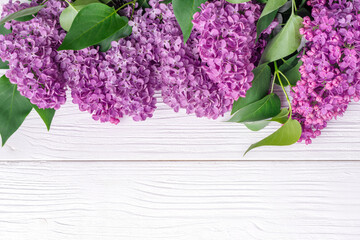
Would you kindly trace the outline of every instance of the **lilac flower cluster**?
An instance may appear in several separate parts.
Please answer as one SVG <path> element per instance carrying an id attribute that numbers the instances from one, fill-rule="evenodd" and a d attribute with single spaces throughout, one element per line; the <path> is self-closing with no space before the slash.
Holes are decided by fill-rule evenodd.
<path id="1" fill-rule="evenodd" d="M 136 121 L 141 121 L 152 116 L 155 109 L 156 99 L 154 96 L 156 80 L 151 68 L 151 65 L 154 60 L 153 48 L 154 42 L 151 31 L 153 27 L 150 20 L 143 21 L 148 18 L 138 13 L 134 15 L 131 25 L 133 26 L 133 34 L 129 37 L 112 42 L 112 48 L 106 52 L 99 52 L 98 48 L 91 47 L 80 51 L 68 51 L 60 52 L 61 57 L 58 60 L 62 62 L 62 70 L 70 88 L 74 104 L 78 104 L 81 111 L 87 111 L 92 114 L 93 119 L 103 122 L 119 123 L 120 119 L 126 115 L 131 117 Z"/>
<path id="2" fill-rule="evenodd" d="M 157 47 L 155 50 L 155 56 L 157 56 L 157 63 L 152 66 L 159 79 L 163 101 L 177 112 L 181 108 L 185 108 L 188 114 L 194 113 L 199 117 L 203 117 L 216 118 L 229 110 L 232 104 L 232 99 L 226 96 L 208 76 L 202 68 L 202 64 L 197 47 L 198 42 L 197 38 L 199 34 L 194 30 L 185 46 L 183 42 L 183 36 L 180 28 L 173 13 L 171 5 L 159 4 L 158 1 L 152 0 L 150 2 L 152 9 L 147 11 L 149 14 L 149 18 L 153 19 L 157 25 L 154 29 L 155 43 Z"/>
<path id="3" fill-rule="evenodd" d="M 156 1 L 150 0 L 154 15 L 150 16 L 155 20 L 159 19 L 155 34 L 158 47 L 155 55 L 160 56 L 156 72 L 160 75 L 162 96 L 165 103 L 177 111 L 181 108 L 185 108 L 188 114 L 194 113 L 199 117 L 206 117 L 215 119 L 230 110 L 235 99 L 246 94 L 246 91 L 250 88 L 253 77 L 252 71 L 255 63 L 261 54 L 264 47 L 263 39 L 259 42 L 260 50 L 255 52 L 256 25 L 255 21 L 260 17 L 260 6 L 252 3 L 236 4 L 231 4 L 223 0 L 203 4 L 201 13 L 194 14 L 194 29 L 187 43 L 183 44 L 182 34 L 170 5 L 160 4 Z M 271 29 L 275 27 L 272 23 Z"/>
<path id="4" fill-rule="evenodd" d="M 211 80 L 230 98 L 236 100 L 240 97 L 245 97 L 247 91 L 251 86 L 251 81 L 253 80 L 254 58 L 251 56 L 259 56 L 259 53 L 254 54 L 256 35 L 256 21 L 259 17 L 261 13 L 260 5 L 251 3 L 237 4 L 231 4 L 223 0 L 204 4 L 201 12 L 197 12 L 194 16 L 194 28 L 200 33 L 198 37 L 198 46 L 200 58 L 204 64 L 202 67 Z"/>
<path id="5" fill-rule="evenodd" d="M 41 108 L 50 108 L 59 109 L 61 105 L 65 103 L 66 99 L 66 82 L 60 71 L 59 63 L 55 60 L 58 54 L 56 50 L 60 45 L 65 35 L 65 31 L 63 31 L 59 23 L 58 19 L 61 12 L 65 7 L 65 3 L 60 1 L 50 0 L 46 3 L 47 7 L 42 9 L 38 12 L 36 17 L 29 21 L 21 22 L 14 20 L 5 24 L 5 27 L 13 32 L 5 36 L 0 35 L 0 58 L 4 61 L 9 61 L 9 69 L 6 73 L 6 75 L 14 85 L 16 83 L 21 94 L 30 99 L 31 102 Z M 3 10 L 2 17 L 25 8 L 38 5 L 39 4 L 34 0 L 30 3 L 10 2 L 4 5 Z"/>
<path id="6" fill-rule="evenodd" d="M 304 54 L 301 58 L 303 64 L 300 68 L 302 78 L 293 89 L 292 98 L 292 102 L 294 118 L 302 124 L 303 132 L 299 141 L 305 140 L 305 144 L 311 144 L 311 139 L 321 134 L 320 130 L 326 127 L 328 122 L 333 119 L 343 115 L 351 99 L 358 101 L 360 96 L 360 75 L 359 71 L 360 67 L 360 57 L 359 53 L 360 47 L 360 14 L 357 13 L 360 9 L 360 0 L 348 1 L 343 0 L 338 1 L 310 0 L 309 4 L 313 7 L 312 12 L 313 21 L 308 17 L 304 17 L 304 27 L 300 30 L 308 42 L 304 50 Z"/>
<path id="7" fill-rule="evenodd" d="M 152 116 L 156 106 L 155 90 L 161 91 L 164 102 L 177 111 L 181 108 L 186 109 L 187 113 L 194 113 L 199 117 L 217 118 L 231 109 L 233 101 L 244 95 L 250 87 L 253 76 L 252 71 L 265 45 L 264 37 L 255 46 L 256 30 L 256 21 L 260 15 L 260 5 L 248 3 L 234 5 L 223 0 L 202 4 L 203 13 L 196 13 L 194 23 L 195 27 L 187 44 L 183 44 L 182 33 L 174 15 L 171 5 L 161 4 L 156 0 L 148 1 L 152 8 L 136 11 L 129 23 L 133 29 L 132 35 L 124 39 L 112 42 L 112 48 L 103 54 L 98 47 L 91 47 L 78 51 L 56 51 L 64 38 L 65 32 L 61 29 L 58 19 L 66 4 L 57 0 L 47 0 L 47 7 L 41 10 L 33 20 L 26 22 L 13 21 L 5 26 L 12 29 L 12 33 L 6 36 L 0 36 L 0 56 L 3 61 L 10 61 L 10 70 L 6 73 L 12 83 L 17 84 L 20 92 L 41 108 L 59 108 L 65 101 L 65 92 L 68 85 L 70 89 L 74 103 L 79 105 L 79 110 L 90 112 L 95 120 L 117 124 L 124 115 L 132 117 L 137 122 Z M 38 5 L 34 0 L 30 4 L 10 3 L 4 6 L 4 16 L 23 8 Z M 128 16 L 132 15 L 131 6 L 124 11 Z M 268 33 L 275 27 L 273 23 L 267 31 Z"/>

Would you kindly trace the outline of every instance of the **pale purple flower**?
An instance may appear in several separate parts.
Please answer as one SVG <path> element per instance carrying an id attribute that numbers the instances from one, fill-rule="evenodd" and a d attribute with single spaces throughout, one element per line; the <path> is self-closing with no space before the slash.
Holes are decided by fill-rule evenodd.
<path id="1" fill-rule="evenodd" d="M 36 17 L 29 21 L 21 22 L 13 20 L 4 25 L 13 32 L 5 36 L 0 35 L 0 58 L 4 61 L 8 61 L 10 69 L 5 73 L 13 84 L 17 84 L 18 89 L 22 95 L 30 99 L 31 102 L 41 108 L 50 108 L 59 109 L 61 105 L 65 103 L 66 99 L 66 82 L 60 71 L 60 63 L 55 60 L 58 54 L 56 50 L 60 45 L 65 35 L 65 31 L 62 30 L 58 20 L 60 14 L 65 6 L 65 2 L 54 0 L 48 0 L 45 7 L 37 13 Z M 36 1 L 28 3 L 13 2 L 10 0 L 9 4 L 4 4 L 2 16 L 3 17 L 22 9 L 38 5 Z"/>
<path id="2" fill-rule="evenodd" d="M 171 5 L 159 4 L 158 1 L 150 0 L 153 11 L 161 9 L 152 16 L 159 26 L 153 30 L 156 37 L 156 55 L 160 64 L 154 64 L 155 71 L 161 78 L 161 90 L 164 102 L 177 111 L 181 108 L 185 109 L 188 114 L 194 113 L 199 117 L 217 118 L 230 110 L 234 101 L 241 96 L 245 96 L 246 92 L 251 86 L 253 75 L 252 71 L 259 58 L 264 47 L 263 38 L 255 47 L 256 31 L 256 22 L 261 12 L 260 6 L 252 3 L 238 4 L 231 4 L 222 0 L 203 4 L 201 12 L 194 15 L 194 29 L 188 41 L 184 44 L 181 30 L 173 13 Z M 218 16 L 221 21 L 216 20 Z"/>
<path id="3" fill-rule="evenodd" d="M 359 53 L 360 47 L 359 43 L 360 39 L 359 10 L 360 4 L 360 0 L 350 1 L 334 1 L 312 0 L 308 3 L 313 7 L 312 12 L 313 21 L 308 17 L 304 17 L 304 27 L 300 30 L 308 42 L 305 47 L 304 54 L 301 58 L 304 64 L 300 67 L 301 79 L 293 89 L 292 95 L 293 99 L 292 103 L 294 116 L 302 125 L 303 131 L 300 141 L 305 140 L 306 145 L 311 143 L 311 138 L 315 138 L 321 134 L 320 130 L 326 127 L 328 122 L 333 119 L 344 114 L 351 99 L 358 101 L 360 96 Z"/>
<path id="4" fill-rule="evenodd" d="M 152 65 L 155 60 L 154 50 L 155 42 L 153 34 L 153 20 L 147 15 L 142 15 L 140 10 L 133 16 L 133 20 L 129 23 L 133 28 L 133 34 L 127 38 L 112 42 L 112 47 L 106 52 L 99 52 L 98 47 L 91 47 L 77 51 L 60 51 L 57 61 L 61 62 L 61 67 L 64 72 L 64 76 L 67 80 L 73 99 L 73 103 L 78 104 L 81 111 L 86 111 L 92 114 L 93 119 L 103 122 L 110 122 L 114 124 L 118 124 L 121 118 L 127 116 L 131 117 L 136 121 L 142 121 L 152 116 L 156 108 L 156 98 L 154 97 L 155 89 L 158 84 L 153 71 Z"/>

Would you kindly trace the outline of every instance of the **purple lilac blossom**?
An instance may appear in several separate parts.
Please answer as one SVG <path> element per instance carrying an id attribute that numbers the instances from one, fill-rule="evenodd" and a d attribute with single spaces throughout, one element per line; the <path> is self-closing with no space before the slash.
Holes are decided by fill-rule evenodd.
<path id="1" fill-rule="evenodd" d="M 155 55 L 159 57 L 159 64 L 153 66 L 161 79 L 161 91 L 164 102 L 177 112 L 181 108 L 185 109 L 188 114 L 195 113 L 197 117 L 207 117 L 213 119 L 217 118 L 230 110 L 234 101 L 240 96 L 245 96 L 246 92 L 250 87 L 253 76 L 252 71 L 265 45 L 263 38 L 255 47 L 256 31 L 256 20 L 260 17 L 261 10 L 259 6 L 252 3 L 232 4 L 225 2 L 224 0 L 203 4 L 201 13 L 196 13 L 194 17 L 194 29 L 188 41 L 184 44 L 181 30 L 173 13 L 171 5 L 161 4 L 157 1 L 151 0 L 152 13 L 151 17 L 160 24 L 155 30 L 156 42 L 157 46 Z M 214 20 L 218 16 L 221 21 L 226 21 L 220 24 Z M 272 24 L 269 31 L 277 25 Z"/>
<path id="2" fill-rule="evenodd" d="M 33 19 L 25 22 L 21 22 L 13 20 L 4 24 L 7 29 L 11 28 L 12 32 L 6 36 L 0 35 L 0 58 L 4 61 L 9 61 L 9 69 L 6 74 L 12 84 L 16 84 L 20 93 L 40 108 L 50 108 L 59 109 L 61 105 L 65 103 L 66 99 L 66 82 L 60 71 L 59 63 L 55 60 L 58 54 L 56 50 L 60 45 L 65 35 L 65 31 L 63 31 L 59 23 L 58 19 L 61 12 L 65 7 L 65 3 L 57 0 L 48 0 L 45 8 L 41 9 Z M 6 16 L 22 9 L 39 5 L 35 0 L 29 3 L 12 2 L 11 1 L 3 6 L 3 10 L 2 17 Z"/>
<path id="3" fill-rule="evenodd" d="M 240 97 L 245 97 L 247 90 L 251 87 L 251 83 L 254 77 L 252 72 L 256 58 L 262 53 L 255 53 L 256 27 L 256 21 L 259 17 L 261 13 L 261 9 L 260 5 L 251 3 L 235 4 L 228 3 L 224 0 L 219 1 L 207 2 L 201 6 L 202 10 L 194 15 L 194 28 L 199 34 L 197 38 L 198 42 L 197 48 L 198 48 L 200 57 L 203 63 L 202 67 L 204 71 L 213 82 L 217 84 L 219 90 L 223 91 L 225 95 L 231 99 L 237 100 Z"/>
<path id="4" fill-rule="evenodd" d="M 303 65 L 300 67 L 301 79 L 293 89 L 292 96 L 293 117 L 299 121 L 302 125 L 303 132 L 299 141 L 304 141 L 307 145 L 312 142 L 311 138 L 315 138 L 321 134 L 320 130 L 324 129 L 329 121 L 343 115 L 346 110 L 351 99 L 358 101 L 360 94 L 360 75 L 359 71 L 360 63 L 359 46 L 360 38 L 360 16 L 358 13 L 360 5 L 360 0 L 350 1 L 334 1 L 312 0 L 307 3 L 313 7 L 312 12 L 313 21 L 308 17 L 304 17 L 304 27 L 300 30 L 306 39 L 307 43 L 302 57 Z"/>
<path id="5" fill-rule="evenodd" d="M 91 47 L 77 51 L 61 51 L 57 60 L 61 63 L 62 69 L 70 87 L 73 103 L 78 104 L 81 111 L 88 111 L 92 116 L 94 120 L 99 120 L 102 122 L 110 122 L 117 125 L 124 116 L 130 116 L 136 121 L 142 121 L 152 116 L 156 108 L 156 99 L 154 96 L 156 85 L 156 78 L 151 67 L 155 57 L 153 52 L 154 42 L 153 31 L 154 25 L 152 24 L 153 20 L 149 18 L 146 12 L 143 16 L 139 10 L 134 15 L 132 21 L 128 23 L 133 26 L 133 34 L 129 37 L 112 42 L 112 47 L 106 52 L 99 52 L 99 47 Z"/>

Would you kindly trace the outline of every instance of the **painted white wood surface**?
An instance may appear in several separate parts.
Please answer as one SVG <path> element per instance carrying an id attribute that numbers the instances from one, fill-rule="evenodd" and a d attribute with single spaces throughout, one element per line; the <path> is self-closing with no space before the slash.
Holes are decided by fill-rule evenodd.
<path id="1" fill-rule="evenodd" d="M 0 239 L 5 240 L 160 240 L 326 240 L 360 240 L 360 162 L 289 162 L 251 162 L 238 162 L 61 162 L 0 162 Z"/>
<path id="2" fill-rule="evenodd" d="M 7 159 L 194 159 L 241 159 L 242 153 L 249 144 L 267 135 L 277 127 L 272 126 L 263 133 L 252 133 L 241 126 L 207 120 L 174 113 L 161 103 L 153 119 L 143 123 L 137 123 L 127 120 L 117 126 L 93 122 L 87 113 L 81 113 L 70 102 L 56 114 L 52 131 L 48 134 L 36 114 L 32 113 L 21 128 L 0 151 L 0 240 L 7 240 L 220 240 L 360 240 L 360 162 L 336 161 L 281 161 L 259 162 L 255 161 L 221 162 L 146 162 L 126 161 L 122 162 L 48 161 L 19 162 Z M 247 159 L 334 159 L 359 159 L 358 154 L 360 147 L 360 106 L 354 103 L 343 118 L 330 124 L 321 137 L 310 146 L 299 144 L 291 147 L 259 149 L 249 154 Z"/>
<path id="3" fill-rule="evenodd" d="M 252 159 L 275 160 L 358 160 L 360 147 L 360 105 L 355 103 L 350 106 L 344 117 L 336 121 L 332 121 L 319 137 L 311 145 L 297 144 L 287 147 L 266 147 L 253 150 L 244 159 L 243 154 L 249 145 L 262 139 L 277 129 L 278 125 L 274 124 L 259 132 L 252 132 L 242 125 L 224 122 L 226 118 L 215 120 L 201 119 L 181 113 L 176 113 L 165 104 L 159 103 L 158 108 L 153 118 L 143 122 L 134 122 L 129 119 L 125 119 L 118 125 L 104 124 L 94 121 L 88 113 L 80 112 L 77 106 L 68 101 L 66 105 L 56 113 L 50 133 L 49 133 L 35 111 L 31 113 L 19 130 L 0 151 L 0 160 L 13 159 L 35 160 L 40 159 L 54 159 L 63 160 L 72 159 L 139 160 L 231 160 Z"/>

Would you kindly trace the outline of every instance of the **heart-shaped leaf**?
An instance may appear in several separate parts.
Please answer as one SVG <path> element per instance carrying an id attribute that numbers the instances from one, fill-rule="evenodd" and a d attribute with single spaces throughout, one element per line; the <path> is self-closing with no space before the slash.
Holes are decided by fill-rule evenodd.
<path id="1" fill-rule="evenodd" d="M 257 41 L 263 31 L 266 30 L 273 21 L 275 18 L 277 14 L 277 11 L 275 11 L 273 12 L 268 14 L 259 19 L 257 23 L 257 36 L 256 41 Z"/>
<path id="2" fill-rule="evenodd" d="M 244 125 L 249 129 L 252 131 L 258 131 L 266 127 L 270 122 L 266 120 L 260 120 L 262 121 L 250 122 L 245 122 Z"/>
<path id="3" fill-rule="evenodd" d="M 151 7 L 148 2 L 147 0 L 137 0 L 138 6 L 138 8 L 151 8 Z"/>
<path id="4" fill-rule="evenodd" d="M 2 62 L 0 58 L 0 69 L 9 69 L 8 62 Z"/>
<path id="5" fill-rule="evenodd" d="M 272 12 L 276 11 L 284 5 L 287 1 L 288 0 L 268 0 L 260 16 L 260 18 L 261 18 L 272 13 Z"/>
<path id="6" fill-rule="evenodd" d="M 30 16 L 35 14 L 43 8 L 47 6 L 45 5 L 41 5 L 33 7 L 32 7 L 20 10 L 7 16 L 0 20 L 0 25 L 11 20 L 12 20 L 23 17 Z"/>
<path id="7" fill-rule="evenodd" d="M 77 0 L 73 3 L 69 4 L 69 6 L 65 9 L 62 12 L 60 16 L 59 21 L 61 26 L 65 31 L 69 31 L 73 21 L 80 10 L 84 8 L 85 6 L 90 4 L 93 3 L 97 3 L 100 1 L 94 0 Z"/>
<path id="8" fill-rule="evenodd" d="M 5 24 L 1 24 L 0 27 L 0 34 L 2 35 L 6 35 L 11 33 L 12 31 L 11 30 L 4 27 Z"/>
<path id="9" fill-rule="evenodd" d="M 286 77 L 290 83 L 292 85 L 290 86 L 295 86 L 297 83 L 301 78 L 301 74 L 299 71 L 300 66 L 304 63 L 302 61 L 298 61 L 296 65 L 287 71 L 283 72 L 282 72 Z M 285 87 L 286 85 L 287 87 L 288 83 L 284 77 L 280 74 L 280 77 L 282 82 Z"/>
<path id="10" fill-rule="evenodd" d="M 199 7 L 201 4 L 206 2 L 208 0 L 172 0 L 172 4 L 175 16 L 179 24 L 183 34 L 184 43 L 186 43 L 189 38 L 192 31 L 193 25 L 192 21 L 193 19 L 193 15 L 198 11 L 200 11 Z"/>
<path id="11" fill-rule="evenodd" d="M 295 120 L 291 119 L 289 119 L 284 125 L 275 132 L 269 136 L 262 140 L 256 143 L 251 145 L 247 150 L 244 155 L 253 149 L 262 146 L 284 146 L 291 145 L 295 143 L 300 139 L 302 131 L 302 128 L 299 122 Z"/>
<path id="12" fill-rule="evenodd" d="M 304 22 L 302 18 L 296 15 L 292 14 L 285 25 L 283 29 L 272 39 L 266 47 L 264 51 L 261 59 L 261 63 L 266 63 L 275 61 L 285 57 L 291 54 L 297 50 L 301 42 L 302 36 L 298 30 L 303 26 L 302 22 Z"/>
<path id="13" fill-rule="evenodd" d="M 34 109 L 35 109 L 38 114 L 42 119 L 46 126 L 48 131 L 50 130 L 50 127 L 54 116 L 56 111 L 53 109 L 41 109 L 36 106 L 37 105 L 31 104 Z"/>
<path id="14" fill-rule="evenodd" d="M 283 108 L 280 113 L 271 119 L 270 121 L 278 122 L 282 124 L 286 123 L 288 121 L 289 117 L 289 109 L 285 108 Z"/>
<path id="15" fill-rule="evenodd" d="M 281 102 L 279 97 L 276 94 L 272 93 L 271 94 L 267 96 L 260 100 L 250 104 L 242 108 L 236 112 L 235 113 L 229 121 L 230 122 L 252 122 L 267 119 L 275 116 L 280 113 Z"/>
<path id="16" fill-rule="evenodd" d="M 2 141 L 2 147 L 9 138 L 21 125 L 32 109 L 28 99 L 21 95 L 17 90 L 17 86 L 10 83 L 9 79 L 4 76 L 0 77 L 0 133 Z"/>
<path id="17" fill-rule="evenodd" d="M 263 31 L 269 26 L 274 19 L 277 13 L 279 8 L 283 6 L 287 1 L 288 0 L 268 0 L 257 23 L 257 39 Z"/>
<path id="18" fill-rule="evenodd" d="M 108 38 L 106 39 L 105 39 L 99 43 L 101 52 L 105 52 L 109 50 L 111 47 L 111 42 L 119 40 L 120 38 L 124 38 L 132 34 L 132 27 L 127 24 L 126 25 L 114 34 Z M 122 17 L 126 23 L 128 23 L 128 19 L 126 17 Z"/>
<path id="19" fill-rule="evenodd" d="M 119 16 L 115 10 L 115 9 L 101 3 L 93 3 L 86 6 L 78 12 L 74 20 L 69 31 L 66 36 L 62 44 L 58 50 L 79 50 L 99 43 L 103 40 L 108 38 L 124 27 L 128 23 L 124 19 L 124 17 Z"/>
<path id="20" fill-rule="evenodd" d="M 254 76 L 254 78 L 252 82 L 252 87 L 247 91 L 246 96 L 245 98 L 240 98 L 236 101 L 234 102 L 231 115 L 232 114 L 233 114 L 240 109 L 252 103 L 261 99 L 267 95 L 268 94 L 271 80 L 271 71 L 270 67 L 266 64 L 264 64 L 259 66 L 253 70 Z"/>
<path id="21" fill-rule="evenodd" d="M 278 122 L 282 124 L 286 123 L 288 121 L 289 117 L 289 111 L 287 108 L 283 108 L 280 113 L 271 119 L 269 120 L 262 120 L 254 122 L 245 122 L 244 125 L 249 129 L 253 131 L 258 131 L 264 128 L 271 122 Z"/>
<path id="22" fill-rule="evenodd" d="M 284 60 L 284 62 L 279 66 L 279 70 L 282 72 L 284 72 L 288 71 L 294 67 L 295 66 L 296 66 L 299 60 L 298 56 L 296 53 L 295 55 L 291 57 L 286 60 Z"/>

